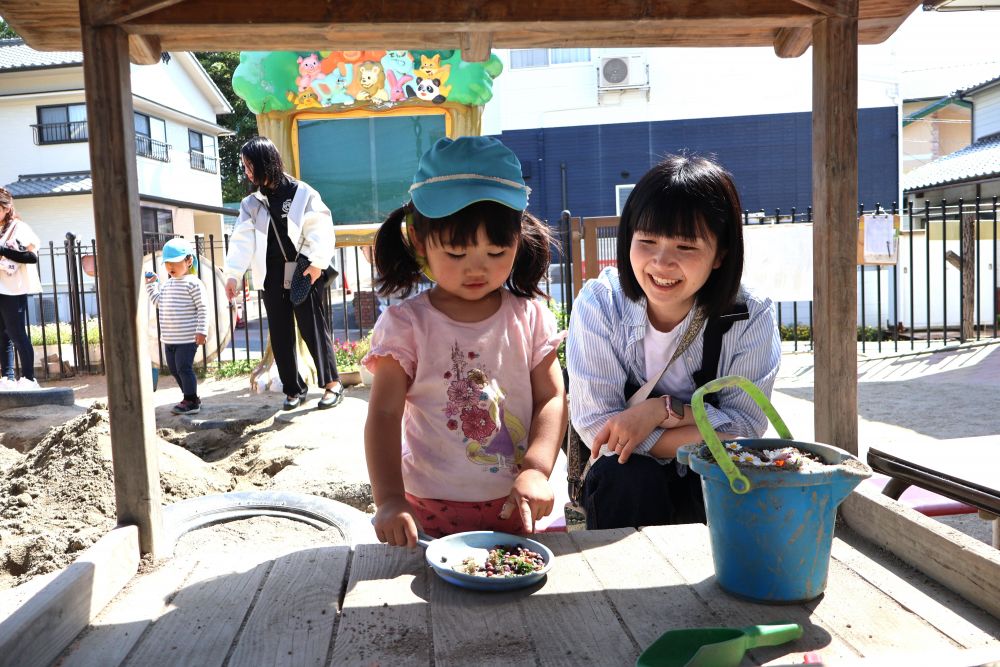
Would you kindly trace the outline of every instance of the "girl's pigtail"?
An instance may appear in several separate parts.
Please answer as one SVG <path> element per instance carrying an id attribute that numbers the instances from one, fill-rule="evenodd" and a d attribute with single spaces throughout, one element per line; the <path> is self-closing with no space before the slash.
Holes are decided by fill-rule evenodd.
<path id="1" fill-rule="evenodd" d="M 548 226 L 525 211 L 522 216 L 520 237 L 512 270 L 507 282 L 507 287 L 513 294 L 526 298 L 545 295 L 539 288 L 539 284 L 546 275 L 550 264 L 551 248 L 556 243 Z"/>
<path id="2" fill-rule="evenodd" d="M 374 263 L 378 276 L 375 280 L 375 285 L 379 294 L 384 297 L 395 296 L 408 296 L 420 278 L 420 268 L 409 245 L 403 235 L 402 224 L 409 209 L 408 205 L 392 211 L 376 233 L 374 248 Z"/>

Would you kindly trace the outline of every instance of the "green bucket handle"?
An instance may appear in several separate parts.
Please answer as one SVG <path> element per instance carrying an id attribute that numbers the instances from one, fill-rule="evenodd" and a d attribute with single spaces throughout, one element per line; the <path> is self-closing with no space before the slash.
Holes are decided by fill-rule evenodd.
<path id="1" fill-rule="evenodd" d="M 730 459 L 713 427 L 709 423 L 704 404 L 704 395 L 717 392 L 730 387 L 742 388 L 755 402 L 774 426 L 781 438 L 791 440 L 792 436 L 786 425 L 763 392 L 746 378 L 736 375 L 729 375 L 712 380 L 696 390 L 691 401 L 694 418 L 699 431 L 718 464 L 728 479 L 733 492 L 737 494 L 746 494 L 751 488 L 750 481 Z"/>

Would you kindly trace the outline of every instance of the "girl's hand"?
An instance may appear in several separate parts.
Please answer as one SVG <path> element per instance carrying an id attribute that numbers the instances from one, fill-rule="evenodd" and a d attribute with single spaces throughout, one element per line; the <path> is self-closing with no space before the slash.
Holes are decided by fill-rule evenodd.
<path id="1" fill-rule="evenodd" d="M 147 272 L 145 275 L 145 280 L 146 284 L 150 284 L 158 281 L 158 277 L 156 273 L 152 272 Z"/>
<path id="2" fill-rule="evenodd" d="M 416 546 L 417 536 L 417 525 L 412 512 L 412 508 L 407 500 L 401 496 L 394 496 L 383 501 L 378 507 L 373 523 L 377 539 L 381 542 L 385 542 L 392 546 L 403 546 L 412 547 Z"/>
<path id="3" fill-rule="evenodd" d="M 304 270 L 302 275 L 306 276 L 310 279 L 310 284 L 314 284 L 318 280 L 322 274 L 322 270 L 314 266 L 310 265 Z"/>
<path id="4" fill-rule="evenodd" d="M 499 518 L 506 519 L 510 517 L 515 510 L 519 512 L 526 532 L 534 533 L 534 523 L 552 512 L 554 504 L 554 495 L 547 478 L 542 472 L 532 469 L 525 469 L 515 479 L 509 496 L 502 508 Z"/>
<path id="5" fill-rule="evenodd" d="M 198 345 L 204 345 L 207 339 L 206 335 L 199 333 L 195 334 L 194 342 Z"/>
<path id="6" fill-rule="evenodd" d="M 660 423 L 664 416 L 663 398 L 652 398 L 631 407 L 609 419 L 595 437 L 591 447 L 592 458 L 596 458 L 600 453 L 601 446 L 607 444 L 609 450 L 619 455 L 618 463 L 625 463 L 637 446 L 645 440 Z"/>

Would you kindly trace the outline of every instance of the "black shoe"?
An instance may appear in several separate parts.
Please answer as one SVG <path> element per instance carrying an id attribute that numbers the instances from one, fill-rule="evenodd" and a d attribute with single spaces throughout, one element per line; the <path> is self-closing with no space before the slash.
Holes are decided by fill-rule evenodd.
<path id="1" fill-rule="evenodd" d="M 300 406 L 304 401 L 308 391 L 304 391 L 299 394 L 294 396 L 286 396 L 283 405 L 283 410 L 292 410 Z"/>
<path id="2" fill-rule="evenodd" d="M 337 386 L 338 387 L 326 389 L 323 396 L 318 403 L 318 409 L 326 409 L 334 407 L 338 405 L 342 402 L 343 398 L 344 387 L 342 383 Z"/>
<path id="3" fill-rule="evenodd" d="M 200 413 L 200 401 L 194 401 L 185 399 L 180 403 L 174 406 L 171 410 L 172 414 L 182 415 L 186 414 L 188 415 Z"/>

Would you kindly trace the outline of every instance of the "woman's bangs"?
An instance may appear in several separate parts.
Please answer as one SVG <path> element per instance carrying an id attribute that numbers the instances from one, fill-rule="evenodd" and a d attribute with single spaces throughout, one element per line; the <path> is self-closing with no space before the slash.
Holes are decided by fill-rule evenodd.
<path id="1" fill-rule="evenodd" d="M 635 220 L 633 232 L 641 232 L 648 235 L 687 238 L 696 238 L 705 236 L 706 232 L 714 234 L 710 222 L 710 212 L 703 210 L 705 203 L 691 196 L 669 196 L 658 198 L 642 207 L 640 213 Z"/>

